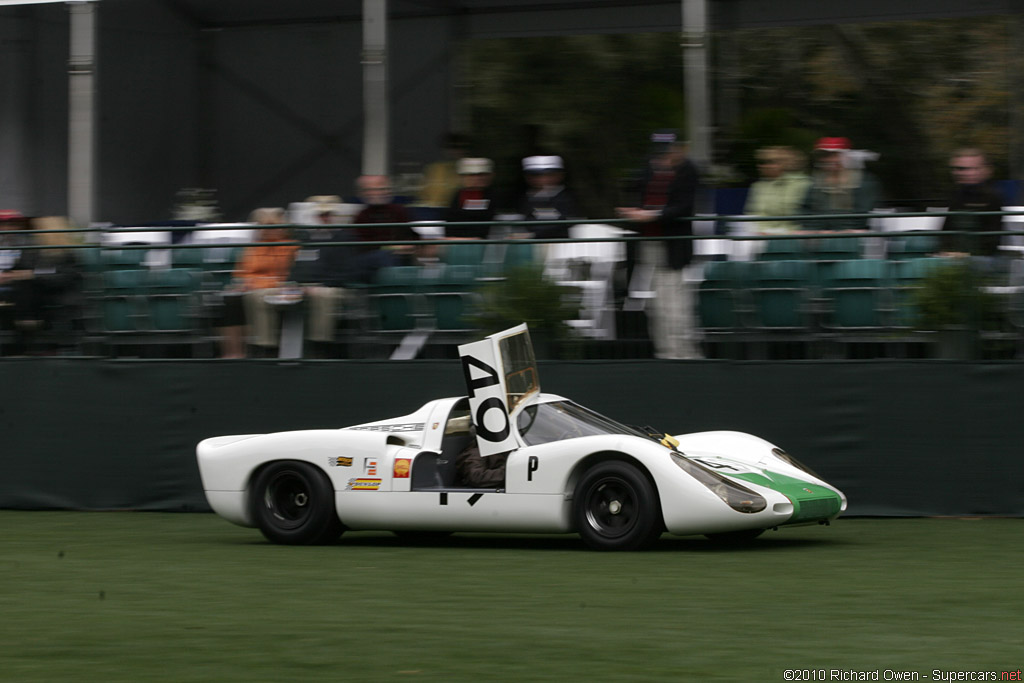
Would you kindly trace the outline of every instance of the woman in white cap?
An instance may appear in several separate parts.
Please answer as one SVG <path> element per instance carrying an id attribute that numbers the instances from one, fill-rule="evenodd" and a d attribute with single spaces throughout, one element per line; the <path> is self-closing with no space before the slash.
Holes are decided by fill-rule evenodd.
<path id="1" fill-rule="evenodd" d="M 523 171 L 529 186 L 520 204 L 520 212 L 526 221 L 535 221 L 539 224 L 530 227 L 535 238 L 569 238 L 569 225 L 564 223 L 543 223 L 547 221 L 562 221 L 581 217 L 574 199 L 564 184 L 564 167 L 562 158 L 558 156 L 531 156 L 523 159 Z"/>
<path id="2" fill-rule="evenodd" d="M 445 232 L 446 237 L 483 239 L 488 236 L 491 226 L 487 225 L 450 225 L 455 223 L 492 222 L 495 215 L 495 194 L 492 187 L 493 177 L 493 161 L 485 158 L 463 158 L 458 161 L 457 168 L 462 187 L 455 193 L 446 215 L 447 226 Z"/>

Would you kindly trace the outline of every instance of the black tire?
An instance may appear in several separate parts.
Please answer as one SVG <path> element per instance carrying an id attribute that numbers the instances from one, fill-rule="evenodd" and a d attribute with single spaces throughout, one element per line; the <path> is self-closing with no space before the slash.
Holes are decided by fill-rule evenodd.
<path id="1" fill-rule="evenodd" d="M 259 472 L 252 486 L 251 509 L 257 525 L 268 540 L 276 543 L 294 545 L 308 545 L 333 542 L 341 535 L 343 528 L 335 509 L 333 487 L 325 474 L 314 466 L 304 462 L 292 461 L 283 461 L 270 464 Z"/>
<path id="2" fill-rule="evenodd" d="M 577 531 L 590 548 L 600 550 L 639 550 L 648 546 L 661 535 L 663 528 L 660 505 L 654 485 L 636 466 L 620 461 L 607 461 L 596 465 L 587 471 L 576 486 L 573 499 L 573 517 Z"/>
<path id="3" fill-rule="evenodd" d="M 767 529 L 752 529 L 739 531 L 708 534 L 705 536 L 711 541 L 723 545 L 744 545 L 749 543 L 764 533 Z"/>

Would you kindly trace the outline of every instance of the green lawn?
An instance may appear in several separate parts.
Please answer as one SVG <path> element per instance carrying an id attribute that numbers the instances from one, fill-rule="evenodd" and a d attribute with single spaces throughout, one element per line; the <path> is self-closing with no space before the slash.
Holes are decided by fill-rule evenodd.
<path id="1" fill-rule="evenodd" d="M 1015 671 L 1024 665 L 1024 580 L 1022 574 L 1024 520 L 850 519 L 825 527 L 803 527 L 770 532 L 744 549 L 723 549 L 701 539 L 663 538 L 650 553 L 607 554 L 584 550 L 577 537 L 460 535 L 434 545 L 416 546 L 382 533 L 348 534 L 335 546 L 305 548 L 270 546 L 257 531 L 236 527 L 210 514 L 30 512 L 0 511 L 0 619 L 0 681 L 205 681 L 702 680 L 783 681 L 785 669 L 877 671 L 903 670 L 931 676 L 934 671 Z"/>

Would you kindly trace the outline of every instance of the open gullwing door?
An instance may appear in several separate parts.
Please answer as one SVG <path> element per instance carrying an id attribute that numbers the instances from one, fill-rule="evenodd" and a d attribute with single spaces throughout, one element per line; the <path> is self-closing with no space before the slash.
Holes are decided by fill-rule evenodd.
<path id="1" fill-rule="evenodd" d="M 540 391 L 535 359 L 526 323 L 458 347 L 467 388 L 471 417 L 481 455 L 486 456 L 509 451 L 518 447 L 513 428 L 517 415 Z"/>

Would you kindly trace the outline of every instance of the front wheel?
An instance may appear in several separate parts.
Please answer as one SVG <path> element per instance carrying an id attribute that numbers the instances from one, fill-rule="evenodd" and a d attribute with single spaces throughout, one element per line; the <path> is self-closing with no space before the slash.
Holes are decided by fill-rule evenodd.
<path id="1" fill-rule="evenodd" d="M 651 481 L 636 466 L 620 461 L 606 461 L 588 470 L 577 484 L 573 499 L 573 516 L 577 531 L 588 546 L 598 550 L 637 550 L 649 546 L 664 530 L 657 493 Z"/>
<path id="2" fill-rule="evenodd" d="M 334 490 L 326 475 L 314 466 L 304 462 L 286 461 L 271 464 L 259 472 L 253 484 L 251 503 L 253 516 L 258 526 L 266 538 L 275 543 L 295 545 L 311 545 L 331 542 L 339 537 L 343 529 L 334 507 Z"/>

